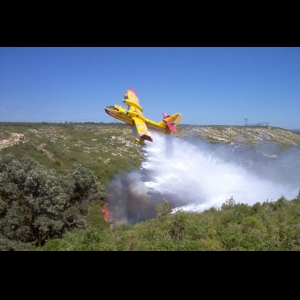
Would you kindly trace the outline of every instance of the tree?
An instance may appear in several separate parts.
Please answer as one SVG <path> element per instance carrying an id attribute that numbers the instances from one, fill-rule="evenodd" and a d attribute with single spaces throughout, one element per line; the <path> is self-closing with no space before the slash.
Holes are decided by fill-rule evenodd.
<path id="1" fill-rule="evenodd" d="M 186 224 L 188 216 L 188 214 L 181 209 L 180 209 L 176 211 L 173 217 L 170 232 L 170 234 L 174 241 L 177 242 L 183 237 L 184 232 L 186 228 Z"/>
<path id="2" fill-rule="evenodd" d="M 47 240 L 55 238 L 60 238 L 68 231 L 80 228 L 85 228 L 85 224 L 84 217 L 87 213 L 87 203 L 97 199 L 104 199 L 106 196 L 106 188 L 99 183 L 94 173 L 78 164 L 74 165 L 70 173 L 66 176 L 57 174 L 55 170 L 51 170 L 41 165 L 32 158 L 27 157 L 18 162 L 10 155 L 0 156 L 0 250 L 19 250 L 23 245 L 24 250 L 29 249 L 30 245 L 43 246 Z"/>
<path id="3" fill-rule="evenodd" d="M 222 210 L 227 210 L 235 207 L 236 206 L 235 201 L 232 195 L 230 199 L 226 199 L 225 203 L 222 204 L 221 207 Z"/>
<path id="4" fill-rule="evenodd" d="M 157 216 L 158 219 L 162 221 L 162 219 L 163 221 L 169 212 L 169 205 L 168 201 L 164 198 L 162 199 L 162 203 L 158 203 L 156 206 Z"/>

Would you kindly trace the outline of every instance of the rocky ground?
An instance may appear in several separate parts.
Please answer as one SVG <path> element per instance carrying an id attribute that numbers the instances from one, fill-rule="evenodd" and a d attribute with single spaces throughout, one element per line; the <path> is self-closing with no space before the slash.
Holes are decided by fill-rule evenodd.
<path id="1" fill-rule="evenodd" d="M 295 146 L 300 145 L 300 133 L 270 126 L 263 127 L 229 126 L 204 126 L 182 125 L 178 127 L 178 134 L 173 134 L 180 137 L 195 136 L 211 143 L 225 143 L 237 148 L 240 143 L 257 144 L 267 142 L 283 146 Z M 107 134 L 104 138 L 108 144 L 101 142 L 101 146 L 104 151 L 110 151 L 113 147 L 116 151 L 115 156 L 131 149 L 137 150 L 139 147 L 132 138 L 132 131 L 130 126 L 126 126 L 119 128 L 110 125 L 105 126 L 94 127 L 94 133 L 103 135 Z M 51 142 L 56 142 L 69 141 L 73 139 L 72 134 L 64 132 L 64 129 L 56 126 L 51 126 L 38 129 L 28 129 L 29 132 L 39 137 L 45 137 L 49 138 Z M 24 141 L 19 139 L 19 133 L 13 132 L 0 132 L 0 149 L 22 142 L 26 142 L 26 135 Z M 96 139 L 92 139 L 94 146 L 84 147 L 85 152 L 93 151 L 99 146 Z M 74 144 L 78 146 L 83 146 L 84 141 L 78 141 Z M 80 130 L 80 126 L 74 127 Z"/>
<path id="2" fill-rule="evenodd" d="M 20 140 L 19 137 L 20 134 L 18 133 L 16 133 L 12 132 L 14 133 L 9 133 L 8 137 L 5 138 L 3 135 L 0 135 L 0 149 L 14 145 L 20 142 L 24 143 L 27 140 Z"/>
<path id="3" fill-rule="evenodd" d="M 179 136 L 196 136 L 201 139 L 216 143 L 220 142 L 229 144 L 233 145 L 242 142 L 247 142 L 248 144 L 255 143 L 267 142 L 274 143 L 280 145 L 300 145 L 300 133 L 275 127 L 268 126 L 264 127 L 238 126 L 193 126 L 183 125 L 180 129 Z"/>

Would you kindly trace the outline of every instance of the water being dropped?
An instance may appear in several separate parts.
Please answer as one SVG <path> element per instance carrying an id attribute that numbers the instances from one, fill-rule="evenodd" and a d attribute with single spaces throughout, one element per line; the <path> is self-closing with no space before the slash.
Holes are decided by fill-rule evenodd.
<path id="1" fill-rule="evenodd" d="M 258 154 L 267 152 L 265 144 L 263 151 L 254 148 L 234 153 L 232 146 L 217 144 L 210 144 L 193 137 L 184 139 L 152 132 L 153 142 L 146 141 L 146 146 L 142 147 L 145 159 L 141 166 L 140 170 L 126 174 L 120 173 L 111 181 L 108 191 L 109 195 L 107 200 L 110 214 L 109 222 L 120 221 L 126 221 L 134 224 L 142 220 L 156 217 L 156 205 L 161 202 L 163 198 L 167 199 L 173 212 L 179 209 L 192 212 L 199 212 L 212 207 L 219 207 L 232 197 L 236 203 L 243 203 L 251 205 L 260 202 L 278 200 L 282 195 L 291 200 L 297 196 L 300 185 L 299 163 L 291 169 L 285 162 L 295 160 L 295 155 L 287 155 L 274 159 Z"/>
<path id="2" fill-rule="evenodd" d="M 297 194 L 297 186 L 292 186 L 278 182 L 272 182 L 271 176 L 267 177 L 265 172 L 260 176 L 258 171 L 260 166 L 266 170 L 267 163 L 262 166 L 262 161 L 255 162 L 252 166 L 247 169 L 241 162 L 245 162 L 247 158 L 241 159 L 241 155 L 237 153 L 229 155 L 232 149 L 223 145 L 210 145 L 197 139 L 185 140 L 172 136 L 156 134 L 153 143 L 148 143 L 144 149 L 145 153 L 145 162 L 142 163 L 142 168 L 141 173 L 145 174 L 143 178 L 145 184 L 153 193 L 157 192 L 163 194 L 176 195 L 176 201 L 179 207 L 188 211 L 200 211 L 212 207 L 219 207 L 228 199 L 233 197 L 236 202 L 246 203 L 252 205 L 257 202 L 269 201 L 276 200 L 283 195 L 288 198 L 294 198 Z M 227 155 L 223 154 L 227 151 Z"/>

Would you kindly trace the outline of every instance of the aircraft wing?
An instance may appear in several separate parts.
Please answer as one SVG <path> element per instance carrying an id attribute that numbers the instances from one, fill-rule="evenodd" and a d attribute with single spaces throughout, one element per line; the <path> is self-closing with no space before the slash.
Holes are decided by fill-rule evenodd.
<path id="1" fill-rule="evenodd" d="M 141 139 L 151 141 L 151 142 L 153 141 L 151 135 L 151 133 L 149 132 L 147 127 L 145 123 L 140 119 L 136 117 L 132 118 L 132 119 L 134 122 L 135 126 L 137 130 L 137 132 Z"/>
<path id="2" fill-rule="evenodd" d="M 126 105 L 131 106 L 135 107 L 133 108 L 137 108 L 141 111 L 143 111 L 142 107 L 140 106 L 136 91 L 132 88 L 128 88 L 130 89 L 127 89 L 126 94 L 125 93 L 123 101 Z"/>

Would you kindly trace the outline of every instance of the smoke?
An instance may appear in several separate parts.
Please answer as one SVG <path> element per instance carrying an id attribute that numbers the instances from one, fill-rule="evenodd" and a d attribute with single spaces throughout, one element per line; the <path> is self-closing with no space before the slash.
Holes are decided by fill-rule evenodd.
<path id="1" fill-rule="evenodd" d="M 252 147 L 239 143 L 232 145 L 211 144 L 201 141 L 197 138 L 189 137 L 184 139 L 152 132 L 153 142 L 146 141 L 146 146 L 142 147 L 145 158 L 140 170 L 126 174 L 121 172 L 111 182 L 108 189 L 109 222 L 121 221 L 134 224 L 143 220 L 156 217 L 156 205 L 166 198 L 172 211 L 179 209 L 192 212 L 200 212 L 211 207 L 219 207 L 232 196 L 236 203 L 245 203 L 252 205 L 257 202 L 274 201 L 283 196 L 289 199 L 296 198 L 300 185 L 300 155 L 299 146 L 284 152 L 274 144 L 263 144 Z"/>
<path id="2" fill-rule="evenodd" d="M 128 174 L 120 173 L 116 175 L 114 179 L 110 183 L 108 189 L 108 195 L 107 199 L 109 215 L 109 222 L 126 222 L 134 224 L 141 221 L 147 219 L 156 217 L 156 209 L 154 203 L 151 198 L 151 196 L 147 194 L 148 190 L 144 183 L 141 180 L 141 175 L 137 172 L 132 172 Z"/>

